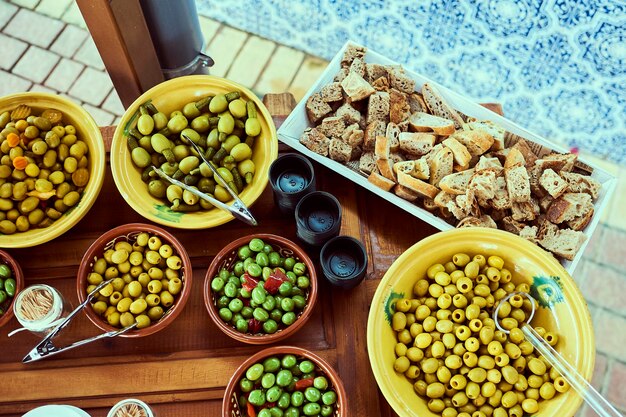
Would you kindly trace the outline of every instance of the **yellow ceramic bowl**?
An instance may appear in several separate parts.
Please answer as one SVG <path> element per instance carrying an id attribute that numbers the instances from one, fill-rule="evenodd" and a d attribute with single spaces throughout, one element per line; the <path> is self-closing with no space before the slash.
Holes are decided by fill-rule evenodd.
<path id="1" fill-rule="evenodd" d="M 556 350 L 587 379 L 591 379 L 595 358 L 595 341 L 590 317 L 585 301 L 573 280 L 552 255 L 526 240 L 501 230 L 476 228 L 464 228 L 439 233 L 422 240 L 403 253 L 393 264 L 382 279 L 374 296 L 368 318 L 367 339 L 369 358 L 377 383 L 386 399 L 399 416 L 436 417 L 427 407 L 426 401 L 415 393 L 410 380 L 394 371 L 393 364 L 396 357 L 394 351 L 396 338 L 390 324 L 395 298 L 412 297 L 412 289 L 415 282 L 426 275 L 426 270 L 431 264 L 448 262 L 456 252 L 464 252 L 472 256 L 479 253 L 486 256 L 497 255 L 504 259 L 505 265 L 513 274 L 512 281 L 518 284 L 524 282 L 530 285 L 532 294 L 540 305 L 531 325 L 541 326 L 560 335 Z M 537 417 L 558 416 L 573 416 L 583 400 L 571 389 L 564 394 L 560 394 L 549 400 L 540 401 Z"/>
<path id="2" fill-rule="evenodd" d="M 76 128 L 78 137 L 85 141 L 89 149 L 90 164 L 89 168 L 90 178 L 79 203 L 49 227 L 45 228 L 34 228 L 24 232 L 17 232 L 11 235 L 0 235 L 0 247 L 7 248 L 17 248 L 30 247 L 47 242 L 59 236 L 72 228 L 85 216 L 96 200 L 103 184 L 105 171 L 105 151 L 100 129 L 90 114 L 77 104 L 68 99 L 53 94 L 38 92 L 29 92 L 7 96 L 0 98 L 0 113 L 16 108 L 20 104 L 28 105 L 34 109 L 34 114 L 39 115 L 44 109 L 53 108 L 59 110 L 63 113 L 63 122 L 67 124 L 71 123 Z"/>
<path id="3" fill-rule="evenodd" d="M 208 96 L 238 90 L 245 100 L 253 100 L 257 107 L 259 119 L 261 123 L 261 135 L 254 141 L 252 161 L 254 161 L 256 170 L 252 184 L 246 186 L 239 196 L 247 206 L 251 206 L 267 186 L 269 167 L 278 155 L 278 146 L 276 130 L 269 112 L 260 100 L 248 89 L 234 82 L 219 77 L 204 75 L 193 75 L 169 80 L 150 89 L 138 98 L 125 112 L 114 134 L 111 149 L 111 168 L 115 183 L 122 196 L 135 211 L 147 219 L 166 226 L 187 229 L 197 229 L 214 227 L 226 223 L 234 218 L 231 214 L 216 208 L 188 213 L 175 212 L 169 209 L 169 204 L 150 195 L 146 185 L 141 179 L 141 172 L 132 162 L 127 146 L 127 138 L 124 134 L 124 130 L 138 110 L 141 105 L 150 100 L 158 110 L 168 115 L 175 110 L 182 110 L 185 104 Z M 130 123 L 131 128 L 136 123 L 136 119 Z"/>

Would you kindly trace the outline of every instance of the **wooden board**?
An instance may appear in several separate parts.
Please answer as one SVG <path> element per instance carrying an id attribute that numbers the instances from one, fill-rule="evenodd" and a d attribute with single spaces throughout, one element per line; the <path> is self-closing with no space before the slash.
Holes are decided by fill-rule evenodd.
<path id="1" fill-rule="evenodd" d="M 220 415 L 224 389 L 236 367 L 247 357 L 264 347 L 246 345 L 228 338 L 211 321 L 203 303 L 202 288 L 207 268 L 214 255 L 233 239 L 255 232 L 275 233 L 296 241 L 294 221 L 282 215 L 274 208 L 271 190 L 269 186 L 251 209 L 261 225 L 254 229 L 234 220 L 217 228 L 195 231 L 169 229 L 185 246 L 193 262 L 192 293 L 183 312 L 168 328 L 156 334 L 139 339 L 113 339 L 100 341 L 32 364 L 21 364 L 21 358 L 40 340 L 28 332 L 19 333 L 9 339 L 7 334 L 19 326 L 15 319 L 0 330 L 0 365 L 3 375 L 0 391 L 0 416 L 17 417 L 38 406 L 48 404 L 70 404 L 84 409 L 94 417 L 105 417 L 112 405 L 123 398 L 139 398 L 149 403 L 159 416 L 193 417 Z M 353 416 L 390 416 L 394 414 L 378 391 L 368 360 L 366 342 L 367 315 L 373 294 L 380 279 L 394 260 L 411 245 L 436 231 L 430 226 L 314 162 L 318 189 L 333 193 L 343 205 L 341 234 L 353 236 L 365 243 L 369 256 L 367 279 L 358 287 L 349 291 L 335 289 L 321 278 L 318 301 L 311 319 L 298 333 L 281 343 L 311 349 L 329 361 L 339 371 L 349 397 L 349 414 Z M 9 250 L 24 269 L 27 285 L 44 282 L 56 287 L 73 306 L 77 305 L 76 275 L 83 253 L 98 236 L 115 226 L 132 222 L 145 222 L 121 199 L 108 166 L 105 183 L 96 203 L 86 217 L 69 232 L 53 241 L 34 248 Z M 83 315 L 79 315 L 58 341 L 58 345 L 98 334 L 98 329 Z M 278 125 L 294 105 L 292 96 L 272 95 L 264 98 Z M 109 150 L 114 128 L 103 128 L 103 136 Z M 290 149 L 281 144 L 281 153 Z M 315 261 L 318 254 L 310 252 Z"/>

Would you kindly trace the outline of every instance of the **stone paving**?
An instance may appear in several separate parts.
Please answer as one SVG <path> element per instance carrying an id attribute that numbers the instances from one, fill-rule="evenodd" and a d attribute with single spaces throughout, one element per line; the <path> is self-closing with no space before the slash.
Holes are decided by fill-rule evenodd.
<path id="1" fill-rule="evenodd" d="M 63 95 L 82 105 L 100 125 L 116 124 L 124 110 L 75 2 L 70 0 L 1 0 L 0 8 L 0 96 L 23 91 L 44 91 Z M 597 355 L 592 384 L 623 412 L 626 408 L 626 305 L 623 294 L 626 289 L 626 167 L 617 166 L 591 156 L 584 155 L 590 160 L 618 177 L 618 184 L 579 266 L 573 275 L 588 303 L 595 330 Z M 206 51 L 217 63 L 210 71 L 214 75 L 226 77 L 251 88 L 260 96 L 268 92 L 289 91 L 299 100 L 325 68 L 327 62 L 299 51 L 227 26 L 206 17 L 201 17 L 201 28 L 205 39 Z M 583 405 L 578 415 L 584 417 L 594 416 L 596 412 Z"/>

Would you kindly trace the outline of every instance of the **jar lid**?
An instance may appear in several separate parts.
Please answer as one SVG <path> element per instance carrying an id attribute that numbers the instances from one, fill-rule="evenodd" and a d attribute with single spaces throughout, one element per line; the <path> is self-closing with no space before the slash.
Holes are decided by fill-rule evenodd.
<path id="1" fill-rule="evenodd" d="M 364 279 L 367 267 L 367 255 L 364 245 L 359 241 L 349 236 L 337 236 L 326 243 L 322 248 L 320 254 L 320 261 L 325 278 L 332 284 L 347 289 L 353 288 L 357 285 Z"/>

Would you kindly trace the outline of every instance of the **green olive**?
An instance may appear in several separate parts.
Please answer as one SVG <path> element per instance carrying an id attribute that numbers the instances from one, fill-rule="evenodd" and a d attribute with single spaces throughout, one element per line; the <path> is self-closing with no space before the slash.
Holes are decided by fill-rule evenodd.
<path id="1" fill-rule="evenodd" d="M 186 117 L 182 114 L 177 114 L 168 121 L 167 126 L 170 132 L 176 134 L 180 133 L 183 130 L 188 126 L 188 121 Z"/>
<path id="2" fill-rule="evenodd" d="M 220 95 L 216 95 L 213 99 L 212 98 L 209 104 L 209 111 L 212 113 L 220 113 L 224 112 L 227 108 L 228 106 L 228 102 L 224 94 L 218 94 Z"/>
<path id="3" fill-rule="evenodd" d="M 166 127 L 168 122 L 168 118 L 165 114 L 161 112 L 156 112 L 152 117 L 154 121 L 154 127 L 156 130 L 160 130 Z"/>
<path id="4" fill-rule="evenodd" d="M 146 135 L 147 135 L 151 134 L 154 128 L 155 124 L 153 117 L 146 113 L 140 116 L 137 123 L 137 128 L 141 134 Z"/>
<path id="5" fill-rule="evenodd" d="M 184 106 L 182 111 L 183 115 L 189 119 L 192 119 L 197 117 L 200 115 L 200 111 L 198 109 L 195 104 L 195 102 L 191 102 L 189 103 L 188 103 Z"/>
<path id="6" fill-rule="evenodd" d="M 179 162 L 179 168 L 184 174 L 188 174 L 193 170 L 199 166 L 200 161 L 198 157 L 194 156 L 188 156 Z"/>
<path id="7" fill-rule="evenodd" d="M 252 137 L 259 135 L 261 130 L 261 126 L 259 120 L 256 118 L 248 118 L 245 123 L 245 131 L 248 136 L 254 136 Z"/>
<path id="8" fill-rule="evenodd" d="M 246 107 L 246 103 L 244 100 L 240 99 L 235 99 L 229 103 L 228 108 L 234 118 L 243 118 L 247 113 Z"/>
<path id="9" fill-rule="evenodd" d="M 141 147 L 137 147 L 131 151 L 131 157 L 133 162 L 136 166 L 140 168 L 144 168 L 151 164 L 151 157 L 147 150 Z"/>
<path id="10" fill-rule="evenodd" d="M 233 116 L 229 113 L 224 113 L 220 115 L 218 125 L 218 131 L 223 133 L 230 134 L 233 132 L 235 124 Z"/>
<path id="11" fill-rule="evenodd" d="M 167 187 L 165 183 L 160 179 L 156 179 L 149 182 L 148 187 L 149 193 L 153 196 L 157 198 L 162 198 L 166 197 L 166 193 Z"/>
<path id="12" fill-rule="evenodd" d="M 248 159 L 252 156 L 252 151 L 250 147 L 245 143 L 238 143 L 231 149 L 230 154 L 234 159 L 238 162 Z"/>
<path id="13" fill-rule="evenodd" d="M 191 128 L 197 132 L 200 133 L 204 133 L 208 131 L 210 127 L 209 118 L 207 114 L 203 115 L 202 115 L 195 118 L 191 121 Z"/>
<path id="14" fill-rule="evenodd" d="M 235 135 L 231 135 L 227 137 L 227 139 L 223 142 L 222 147 L 228 152 L 229 152 L 233 149 L 235 145 L 241 143 L 241 142 L 240 138 Z"/>

